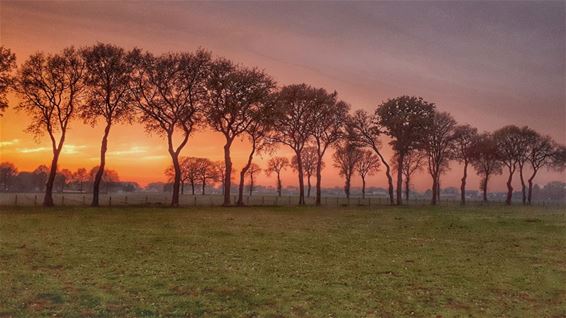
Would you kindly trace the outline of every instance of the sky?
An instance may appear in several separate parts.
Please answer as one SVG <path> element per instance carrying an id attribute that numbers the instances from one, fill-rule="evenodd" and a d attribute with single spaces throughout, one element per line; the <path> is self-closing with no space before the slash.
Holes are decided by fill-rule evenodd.
<path id="1" fill-rule="evenodd" d="M 492 131 L 507 124 L 527 125 L 563 144 L 566 140 L 566 1 L 495 1 L 437 2 L 433 1 L 373 2 L 155 2 L 148 1 L 124 2 L 52 2 L 0 1 L 0 43 L 16 53 L 19 64 L 36 51 L 55 53 L 71 45 L 80 47 L 100 42 L 109 42 L 128 48 L 139 47 L 157 54 L 172 51 L 191 51 L 201 47 L 245 65 L 263 68 L 281 85 L 303 82 L 335 91 L 355 109 L 373 110 L 384 100 L 401 95 L 416 95 L 435 103 L 439 110 L 450 112 L 458 122 L 471 124 L 481 131 Z M 111 132 L 106 166 L 119 172 L 121 179 L 147 184 L 152 181 L 164 181 L 163 171 L 170 163 L 165 140 L 158 136 L 145 134 L 142 125 L 116 126 Z M 51 161 L 51 151 L 47 136 L 37 140 L 23 131 L 29 123 L 24 113 L 18 113 L 11 107 L 0 120 L 0 161 L 12 161 L 22 170 L 29 170 Z M 61 168 L 75 169 L 97 165 L 103 126 L 87 126 L 77 119 L 72 125 L 60 162 Z M 191 137 L 183 155 L 222 159 L 223 136 L 203 129 Z M 325 187 L 341 186 L 343 182 L 331 164 L 331 156 L 327 155 L 323 181 Z M 443 186 L 457 186 L 462 173 L 460 165 L 453 164 L 442 182 Z M 245 141 L 234 145 L 233 156 L 237 169 L 245 161 L 249 147 Z M 542 184 L 554 180 L 565 180 L 566 174 L 544 170 L 536 181 Z M 430 177 L 423 172 L 413 179 L 416 189 L 422 191 L 430 187 Z M 386 179 L 383 170 L 370 178 L 369 186 L 386 186 Z M 296 185 L 296 175 L 290 170 L 284 174 L 284 185 Z M 504 176 L 492 181 L 491 190 L 504 190 Z M 273 186 L 274 180 L 261 174 L 259 183 Z M 282 146 L 276 151 L 278 155 L 292 156 L 291 151 Z M 470 188 L 477 189 L 480 180 L 473 175 L 469 182 Z M 257 163 L 264 167 L 269 155 L 257 158 Z M 10 96 L 11 105 L 18 104 L 17 96 Z M 390 157 L 392 153 L 388 148 L 385 156 Z M 518 189 L 518 177 L 513 184 Z M 356 178 L 353 185 L 362 183 Z"/>

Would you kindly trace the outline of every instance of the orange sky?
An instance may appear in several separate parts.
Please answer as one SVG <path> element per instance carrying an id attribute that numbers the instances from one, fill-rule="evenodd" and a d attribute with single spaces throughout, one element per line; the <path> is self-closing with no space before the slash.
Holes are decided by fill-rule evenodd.
<path id="1" fill-rule="evenodd" d="M 139 2 L 122 4 L 105 2 L 0 2 L 0 42 L 16 52 L 19 64 L 30 54 L 38 50 L 55 52 L 69 45 L 82 46 L 100 42 L 110 42 L 129 48 L 136 46 L 158 53 L 167 51 L 190 50 L 202 47 L 212 50 L 215 55 L 228 57 L 238 62 L 263 68 L 281 84 L 304 82 L 338 92 L 340 98 L 352 104 L 353 108 L 370 110 L 386 98 L 404 94 L 418 95 L 437 103 L 439 109 L 451 112 L 459 122 L 467 122 L 483 130 L 492 130 L 507 124 L 528 125 L 564 143 L 566 139 L 566 118 L 564 88 L 564 28 L 553 29 L 545 24 L 554 17 L 555 8 L 503 7 L 500 3 L 491 8 L 459 8 L 468 4 L 446 6 L 442 4 L 417 5 L 376 3 L 355 5 L 283 3 L 262 4 L 228 3 L 163 3 Z M 117 170 L 122 179 L 145 183 L 164 180 L 163 171 L 170 162 L 165 143 L 159 136 L 148 136 L 140 125 L 114 127 L 111 133 L 107 160 L 109 168 Z M 30 170 L 41 164 L 49 164 L 51 152 L 47 137 L 37 142 L 23 131 L 28 123 L 26 115 L 11 108 L 0 121 L 0 161 L 12 161 L 22 170 Z M 102 126 L 90 127 L 77 120 L 73 123 L 60 162 L 62 168 L 73 169 L 97 165 Z M 202 130 L 192 136 L 183 155 L 207 157 L 214 160 L 222 159 L 223 136 Z M 249 148 L 245 142 L 233 146 L 233 157 L 237 167 L 243 162 Z M 341 186 L 342 182 L 332 167 L 324 171 L 323 186 Z M 461 168 L 452 163 L 452 170 L 444 177 L 443 186 L 458 185 Z M 543 171 L 537 179 L 538 183 L 565 179 L 565 174 Z M 423 172 L 414 182 L 418 190 L 430 188 L 430 178 Z M 385 175 L 381 172 L 369 180 L 369 185 L 386 186 Z M 296 176 L 289 169 L 284 176 L 285 185 L 296 184 Z M 493 180 L 491 189 L 504 190 L 504 177 Z M 470 189 L 477 189 L 480 181 L 474 175 L 469 180 Z M 399 24 L 412 13 L 413 26 Z M 277 155 L 292 155 L 288 149 L 281 145 Z M 274 184 L 273 180 L 261 175 L 259 183 Z M 526 25 L 513 25 L 516 17 L 521 17 Z M 255 161 L 265 167 L 268 156 Z M 530 47 L 535 45 L 545 50 L 536 51 Z M 331 158 L 330 153 L 326 158 L 328 168 Z M 354 186 L 361 184 L 356 177 Z M 11 96 L 12 106 L 17 101 Z"/>

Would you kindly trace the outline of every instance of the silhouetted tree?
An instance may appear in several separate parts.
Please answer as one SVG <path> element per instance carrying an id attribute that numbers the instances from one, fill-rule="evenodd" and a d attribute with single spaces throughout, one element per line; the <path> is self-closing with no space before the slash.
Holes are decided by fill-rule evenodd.
<path id="1" fill-rule="evenodd" d="M 86 182 L 88 182 L 89 178 L 88 174 L 87 169 L 83 168 L 79 168 L 76 172 L 74 172 L 72 176 L 73 182 L 75 182 L 79 184 L 79 191 L 82 192 L 83 192 L 83 184 Z"/>
<path id="2" fill-rule="evenodd" d="M 17 176 L 18 172 L 17 168 L 16 167 L 13 163 L 9 162 L 3 162 L 1 163 L 0 164 L 0 188 L 1 192 L 6 192 L 11 191 L 11 190 L 13 183 L 13 179 Z"/>
<path id="3" fill-rule="evenodd" d="M 402 167 L 404 158 L 407 153 L 412 150 L 421 148 L 423 142 L 427 136 L 427 132 L 433 120 L 435 109 L 435 105 L 424 100 L 420 97 L 404 96 L 390 99 L 378 106 L 376 110 L 376 115 L 380 126 L 383 127 L 385 133 L 392 138 L 390 144 L 397 155 L 397 165 L 399 168 L 397 172 L 397 205 L 402 204 Z"/>
<path id="4" fill-rule="evenodd" d="M 412 177 L 414 173 L 423 169 L 423 166 L 427 158 L 426 154 L 422 151 L 417 150 L 413 150 L 405 155 L 403 162 L 402 173 L 404 178 L 405 186 L 405 200 L 409 201 L 410 192 L 410 188 Z M 394 169 L 397 169 L 396 165 L 395 160 L 394 165 Z M 431 193 L 432 196 L 432 190 Z"/>
<path id="5" fill-rule="evenodd" d="M 487 133 L 480 134 L 477 141 L 474 145 L 472 151 L 472 160 L 471 162 L 476 171 L 481 177 L 480 189 L 483 191 L 483 201 L 487 203 L 487 195 L 488 183 L 492 175 L 498 175 L 502 173 L 502 164 L 497 147 L 497 145 L 491 134 Z"/>
<path id="6" fill-rule="evenodd" d="M 38 190 L 43 191 L 45 190 L 46 185 L 48 177 L 50 172 L 49 168 L 45 165 L 40 165 L 32 172 L 35 182 L 35 186 Z"/>
<path id="7" fill-rule="evenodd" d="M 380 161 L 379 157 L 372 153 L 372 151 L 366 150 L 362 150 L 360 158 L 355 167 L 362 180 L 362 198 L 365 199 L 366 187 L 366 177 L 373 175 L 377 172 L 380 166 Z"/>
<path id="8" fill-rule="evenodd" d="M 231 205 L 230 193 L 232 173 L 232 163 L 230 151 L 234 139 L 246 132 L 250 126 L 254 124 L 258 117 L 257 113 L 262 112 L 265 106 L 270 102 L 271 94 L 275 87 L 275 83 L 271 77 L 264 72 L 255 68 L 247 68 L 233 64 L 230 60 L 220 59 L 214 63 L 208 85 L 208 94 L 206 112 L 209 125 L 215 130 L 223 134 L 225 138 L 224 153 L 225 170 L 224 175 L 224 205 Z"/>
<path id="9" fill-rule="evenodd" d="M 195 187 L 196 183 L 199 179 L 199 174 L 200 164 L 199 160 L 204 158 L 188 157 L 182 157 L 179 159 L 181 174 L 181 194 L 184 194 L 184 186 L 188 181 L 191 186 L 192 195 L 195 195 Z M 165 170 L 165 174 L 168 178 L 169 182 L 173 181 L 175 177 L 175 168 L 171 165 Z"/>
<path id="10" fill-rule="evenodd" d="M 431 204 L 435 205 L 439 196 L 440 182 L 440 177 L 448 168 L 449 160 L 453 157 L 454 151 L 454 130 L 456 126 L 456 122 L 450 114 L 446 112 L 435 112 L 432 120 L 426 132 L 423 148 L 427 156 L 428 167 L 428 171 L 432 178 L 432 197 Z"/>
<path id="11" fill-rule="evenodd" d="M 533 182 L 539 170 L 544 167 L 552 165 L 554 157 L 556 154 L 558 149 L 556 145 L 549 136 L 543 136 L 538 133 L 536 133 L 532 138 L 529 145 L 529 150 L 527 156 L 527 160 L 530 165 L 532 171 L 530 176 L 528 179 L 528 193 L 527 198 L 528 204 L 531 204 L 533 192 Z"/>
<path id="12" fill-rule="evenodd" d="M 461 180 L 460 192 L 461 196 L 461 203 L 464 205 L 466 201 L 466 193 L 467 171 L 469 165 L 472 159 L 472 152 L 474 145 L 478 138 L 478 134 L 477 129 L 468 125 L 459 125 L 454 128 L 454 158 L 463 164 L 463 176 Z"/>
<path id="13" fill-rule="evenodd" d="M 281 176 L 281 172 L 286 169 L 287 166 L 289 166 L 289 161 L 287 158 L 283 157 L 272 157 L 268 162 L 268 166 L 266 170 L 265 171 L 266 176 L 270 177 L 272 173 L 275 173 L 277 177 L 277 191 L 279 198 L 281 195 L 282 189 Z"/>
<path id="14" fill-rule="evenodd" d="M 339 175 L 345 178 L 344 190 L 347 198 L 350 198 L 351 178 L 355 170 L 358 163 L 361 159 L 363 155 L 363 151 L 360 147 L 360 145 L 356 143 L 356 141 L 350 138 L 346 137 L 343 142 L 337 144 L 336 149 L 333 155 L 334 162 L 334 166 L 339 169 Z"/>
<path id="15" fill-rule="evenodd" d="M 75 114 L 75 110 L 81 98 L 84 88 L 84 76 L 85 68 L 82 60 L 74 48 L 66 48 L 61 53 L 48 55 L 41 53 L 36 53 L 29 57 L 20 68 L 16 80 L 16 88 L 21 100 L 18 109 L 26 112 L 32 121 L 27 130 L 38 138 L 47 131 L 50 138 L 53 154 L 49 176 L 47 180 L 43 205 L 48 207 L 54 205 L 52 193 L 59 157 L 64 144 L 69 124 Z"/>
<path id="16" fill-rule="evenodd" d="M 315 104 L 313 109 L 315 122 L 313 128 L 312 134 L 314 142 L 317 157 L 315 171 L 316 169 L 316 196 L 315 205 L 321 205 L 321 183 L 322 177 L 323 159 L 327 149 L 341 138 L 343 134 L 343 127 L 348 117 L 350 106 L 346 103 L 342 101 L 337 101 L 337 92 L 329 93 L 323 89 L 317 89 L 315 92 Z M 305 168 L 305 172 L 307 172 L 308 184 L 307 197 L 310 197 L 310 177 L 311 173 Z"/>
<path id="17" fill-rule="evenodd" d="M 109 169 L 105 169 L 103 173 L 102 180 L 101 182 L 106 186 L 106 191 L 107 193 L 111 192 L 111 188 L 112 184 L 120 181 L 119 175 L 116 171 Z M 89 173 L 90 177 L 90 182 L 94 182 L 94 181 L 99 170 L 99 166 L 96 166 L 91 169 Z"/>
<path id="18" fill-rule="evenodd" d="M 202 187 L 201 195 L 205 195 L 205 189 L 208 181 L 212 181 L 218 179 L 218 174 L 217 170 L 212 161 L 208 159 L 204 158 L 198 158 L 196 162 L 197 170 L 197 176 L 201 183 Z"/>
<path id="19" fill-rule="evenodd" d="M 2 112 L 8 107 L 8 102 L 6 96 L 9 90 L 13 84 L 13 78 L 12 73 L 15 68 L 16 70 L 16 58 L 14 53 L 12 53 L 10 49 L 0 46 L 0 116 L 2 116 Z"/>
<path id="20" fill-rule="evenodd" d="M 305 205 L 304 188 L 304 170 L 302 156 L 303 149 L 311 137 L 316 123 L 313 111 L 317 102 L 316 99 L 317 93 L 316 89 L 306 84 L 295 84 L 284 86 L 280 91 L 277 99 L 278 111 L 283 116 L 278 116 L 274 126 L 278 128 L 274 137 L 275 141 L 288 146 L 294 151 L 297 158 L 297 167 L 299 183 L 299 205 Z"/>
<path id="21" fill-rule="evenodd" d="M 311 176 L 317 172 L 319 161 L 319 157 L 317 148 L 310 146 L 305 146 L 301 154 L 301 157 L 303 165 L 303 171 L 306 176 L 307 182 L 307 197 L 311 198 L 310 197 L 311 189 Z M 298 172 L 298 160 L 296 155 L 293 155 L 291 162 L 291 166 L 294 171 Z M 324 162 L 320 160 L 320 170 L 324 169 Z"/>
<path id="22" fill-rule="evenodd" d="M 506 205 L 511 205 L 513 190 L 512 183 L 512 179 L 518 164 L 521 160 L 521 157 L 527 150 L 524 145 L 524 141 L 522 137 L 522 133 L 520 128 L 514 125 L 509 125 L 499 129 L 493 133 L 493 138 L 496 144 L 499 154 L 499 158 L 503 164 L 507 167 L 508 172 L 507 187 L 508 190 L 506 198 Z"/>
<path id="23" fill-rule="evenodd" d="M 129 122 L 133 119 L 132 102 L 132 94 L 130 93 L 131 77 L 134 65 L 133 60 L 133 54 L 125 51 L 121 48 L 114 45 L 99 43 L 93 46 L 82 49 L 81 54 L 86 66 L 85 82 L 86 86 L 86 100 L 84 105 L 79 109 L 81 117 L 94 127 L 100 118 L 104 121 L 105 127 L 101 143 L 99 168 L 93 183 L 93 195 L 91 205 L 95 207 L 99 205 L 99 190 L 106 162 L 106 154 L 110 130 L 113 123 Z"/>
<path id="24" fill-rule="evenodd" d="M 366 112 L 362 110 L 358 110 L 352 115 L 348 121 L 348 126 L 352 127 L 356 134 L 358 141 L 364 144 L 372 149 L 380 159 L 385 167 L 385 172 L 388 182 L 388 191 L 390 203 L 392 206 L 394 203 L 394 192 L 393 179 L 391 173 L 391 167 L 383 155 L 380 149 L 382 145 L 379 139 L 381 132 L 378 126 L 375 116 L 371 116 Z"/>
<path id="25" fill-rule="evenodd" d="M 179 206 L 179 193 L 182 174 L 179 159 L 179 155 L 187 143 L 190 135 L 200 120 L 200 111 L 207 94 L 206 82 L 209 76 L 211 56 L 208 52 L 201 50 L 192 53 L 185 53 L 175 54 L 171 53 L 156 57 L 148 53 L 137 56 L 137 63 L 132 82 L 134 101 L 141 114 L 140 119 L 145 125 L 147 131 L 167 136 L 168 150 L 171 157 L 175 174 L 173 182 L 173 189 L 171 206 Z M 180 141 L 175 145 L 175 136 L 179 136 Z"/>
<path id="26" fill-rule="evenodd" d="M 247 171 L 247 175 L 248 175 L 250 179 L 249 188 L 249 195 L 251 196 L 254 189 L 254 177 L 256 174 L 261 172 L 262 170 L 259 166 L 258 164 L 252 163 Z"/>

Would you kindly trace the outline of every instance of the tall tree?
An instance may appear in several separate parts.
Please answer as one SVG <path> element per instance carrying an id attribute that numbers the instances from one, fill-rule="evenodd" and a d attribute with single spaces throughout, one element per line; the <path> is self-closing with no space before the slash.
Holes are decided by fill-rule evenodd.
<path id="1" fill-rule="evenodd" d="M 317 102 L 315 98 L 318 90 L 306 84 L 294 84 L 283 87 L 278 94 L 277 102 L 278 110 L 282 116 L 278 116 L 274 126 L 277 127 L 277 132 L 273 138 L 275 141 L 288 146 L 293 150 L 297 159 L 297 166 L 299 186 L 299 205 L 305 205 L 304 186 L 304 171 L 302 155 L 303 149 L 311 137 L 316 123 L 313 110 Z"/>
<path id="2" fill-rule="evenodd" d="M 77 105 L 81 100 L 84 89 L 84 80 L 85 66 L 77 51 L 73 48 L 68 48 L 59 53 L 46 55 L 40 52 L 30 56 L 21 67 L 16 78 L 16 88 L 21 100 L 18 109 L 26 112 L 31 120 L 30 124 L 27 130 L 38 138 L 46 132 L 49 136 L 51 143 L 53 155 L 51 162 L 50 172 L 47 180 L 43 205 L 49 207 L 54 205 L 52 194 L 53 190 L 53 184 L 55 179 L 59 157 L 65 141 L 70 122 L 74 118 Z"/>
<path id="3" fill-rule="evenodd" d="M 472 158 L 472 152 L 475 142 L 477 141 L 478 135 L 477 129 L 468 125 L 460 125 L 455 127 L 454 132 L 454 158 L 460 162 L 463 166 L 463 176 L 461 180 L 460 192 L 461 196 L 461 202 L 464 206 L 466 202 L 466 193 L 467 171 Z"/>
<path id="4" fill-rule="evenodd" d="M 266 176 L 271 176 L 271 174 L 275 173 L 277 178 L 277 192 L 279 197 L 281 197 L 282 191 L 281 172 L 286 169 L 287 166 L 289 166 L 289 161 L 287 158 L 283 157 L 273 157 L 268 161 L 268 165 L 266 170 L 265 171 Z"/>
<path id="5" fill-rule="evenodd" d="M 99 205 L 99 190 L 106 163 L 106 155 L 109 134 L 113 124 L 123 122 L 131 122 L 133 117 L 132 104 L 132 96 L 130 92 L 131 76 L 133 69 L 133 54 L 127 52 L 122 48 L 109 44 L 99 43 L 93 46 L 82 49 L 81 53 L 86 66 L 86 74 L 85 78 L 87 97 L 84 106 L 80 108 L 80 116 L 94 127 L 99 119 L 104 121 L 105 127 L 101 143 L 99 168 L 93 183 L 93 195 L 91 205 L 95 207 Z"/>
<path id="6" fill-rule="evenodd" d="M 366 187 L 366 177 L 373 175 L 377 172 L 380 166 L 380 161 L 379 157 L 372 153 L 372 151 L 366 150 L 362 150 L 360 158 L 355 167 L 362 180 L 362 198 L 365 199 Z"/>
<path id="7" fill-rule="evenodd" d="M 342 101 L 337 101 L 337 92 L 329 93 L 323 89 L 317 89 L 315 92 L 314 119 L 316 121 L 314 125 L 312 134 L 316 151 L 317 160 L 316 161 L 316 198 L 315 203 L 317 206 L 321 204 L 321 190 L 323 159 L 327 149 L 339 140 L 343 134 L 343 127 L 346 122 L 350 108 L 348 104 Z M 310 197 L 310 173 L 307 172 L 308 176 L 308 186 L 307 197 Z"/>
<path id="8" fill-rule="evenodd" d="M 318 162 L 320 157 L 316 147 L 306 146 L 303 150 L 301 154 L 302 163 L 304 176 L 306 176 L 307 184 L 307 197 L 311 198 L 310 197 L 311 191 L 311 179 L 312 175 L 316 173 L 319 168 L 319 162 L 320 164 L 320 170 L 324 169 L 325 165 L 323 161 Z M 295 172 L 298 172 L 298 160 L 296 155 L 293 155 L 291 162 L 291 166 Z"/>
<path id="9" fill-rule="evenodd" d="M 9 90 L 13 84 L 13 78 L 12 73 L 16 68 L 16 58 L 14 53 L 12 53 L 10 49 L 0 46 L 0 116 L 2 116 L 2 112 L 8 107 L 8 102 L 6 96 Z"/>
<path id="10" fill-rule="evenodd" d="M 528 204 L 532 204 L 533 184 L 534 180 L 538 172 L 541 168 L 550 166 L 552 163 L 557 150 L 556 145 L 549 136 L 543 136 L 538 133 L 536 133 L 530 143 L 527 156 L 527 160 L 531 168 L 531 174 L 528 179 L 528 191 L 527 200 Z"/>
<path id="11" fill-rule="evenodd" d="M 454 130 L 456 126 L 456 122 L 450 114 L 446 112 L 435 112 L 432 120 L 427 130 L 423 147 L 424 150 L 427 155 L 428 171 L 432 178 L 432 197 L 431 204 L 435 205 L 439 196 L 440 180 L 441 174 L 448 169 L 449 160 L 453 157 L 454 151 Z"/>
<path id="12" fill-rule="evenodd" d="M 334 162 L 334 166 L 339 169 L 339 175 L 345 178 L 345 182 L 344 189 L 346 197 L 350 199 L 351 178 L 355 171 L 356 167 L 358 163 L 361 159 L 363 155 L 363 150 L 361 149 L 359 144 L 348 136 L 340 143 L 336 144 L 336 149 L 333 155 Z"/>
<path id="13" fill-rule="evenodd" d="M 391 173 L 391 167 L 383 155 L 381 147 L 382 147 L 380 139 L 381 131 L 377 123 L 375 116 L 371 116 L 366 112 L 362 110 L 358 110 L 352 115 L 348 121 L 348 126 L 352 127 L 356 134 L 358 141 L 364 144 L 372 149 L 380 159 L 385 168 L 385 172 L 388 183 L 388 191 L 390 203 L 392 206 L 394 203 L 394 190 L 393 179 Z"/>
<path id="14" fill-rule="evenodd" d="M 231 205 L 230 193 L 232 173 L 231 147 L 234 140 L 246 132 L 251 125 L 258 119 L 257 113 L 261 112 L 270 99 L 272 92 L 275 88 L 275 81 L 264 72 L 255 68 L 248 68 L 237 65 L 226 59 L 217 59 L 212 68 L 211 76 L 208 82 L 208 96 L 206 106 L 206 115 L 210 126 L 215 130 L 223 134 L 225 138 L 224 153 L 225 170 L 224 175 L 224 205 Z"/>
<path id="15" fill-rule="evenodd" d="M 481 177 L 480 189 L 483 191 L 483 201 L 487 203 L 487 197 L 488 183 L 491 176 L 502 174 L 502 164 L 497 147 L 497 145 L 492 135 L 488 133 L 483 133 L 478 136 L 477 142 L 475 142 L 472 151 L 471 162 L 476 171 Z"/>
<path id="16" fill-rule="evenodd" d="M 170 205 L 174 207 L 179 205 L 179 193 L 182 174 L 179 159 L 180 153 L 186 145 L 191 134 L 200 121 L 200 111 L 206 98 L 207 90 L 207 81 L 209 76 L 211 56 L 209 52 L 201 50 L 192 53 L 170 53 L 157 57 L 149 53 L 142 55 L 138 53 L 136 66 L 132 80 L 132 89 L 135 105 L 141 114 L 140 121 L 145 124 L 147 132 L 154 132 L 167 138 L 168 150 L 171 157 L 175 173 L 173 184 L 173 191 Z M 180 139 L 176 144 L 175 135 Z"/>
<path id="17" fill-rule="evenodd" d="M 254 189 L 254 177 L 256 174 L 261 172 L 262 170 L 258 164 L 252 163 L 246 173 L 247 173 L 248 176 L 250 180 L 249 187 L 249 195 L 251 196 Z"/>
<path id="18" fill-rule="evenodd" d="M 509 125 L 494 131 L 493 137 L 496 144 L 501 162 L 507 167 L 508 173 L 508 177 L 506 185 L 508 190 L 506 198 L 506 204 L 510 205 L 512 201 L 513 188 L 512 185 L 512 180 L 518 164 L 521 160 L 521 156 L 527 151 L 524 146 L 521 129 L 514 125 Z"/>
<path id="19" fill-rule="evenodd" d="M 410 189 L 412 177 L 414 173 L 423 169 L 423 166 L 426 160 L 426 154 L 422 151 L 414 150 L 406 154 L 403 163 L 403 175 L 405 182 L 405 200 L 408 201 L 410 194 Z"/>
<path id="20" fill-rule="evenodd" d="M 397 205 L 402 204 L 402 175 L 404 158 L 407 153 L 413 150 L 422 148 L 424 140 L 427 136 L 427 132 L 433 120 L 435 112 L 435 104 L 427 102 L 422 97 L 406 96 L 401 96 L 396 98 L 390 99 L 378 106 L 376 110 L 376 116 L 380 126 L 383 127 L 385 133 L 391 137 L 390 145 L 391 145 L 396 154 L 398 171 L 397 172 L 397 184 L 396 193 Z"/>

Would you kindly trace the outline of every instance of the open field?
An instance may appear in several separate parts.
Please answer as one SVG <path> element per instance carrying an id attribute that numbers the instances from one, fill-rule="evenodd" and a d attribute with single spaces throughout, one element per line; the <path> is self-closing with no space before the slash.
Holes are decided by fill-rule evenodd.
<path id="1" fill-rule="evenodd" d="M 122 316 L 165 316 L 284 317 L 483 316 L 566 317 L 566 213 L 563 209 L 511 207 L 437 207 L 333 208 L 256 207 L 242 208 L 189 208 L 182 209 L 119 207 L 98 209 L 67 207 L 48 210 L 37 208 L 2 208 L 0 216 L 0 317 L 59 316 L 71 317 Z"/>

